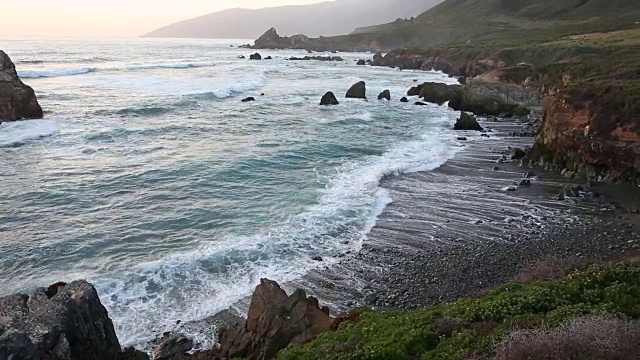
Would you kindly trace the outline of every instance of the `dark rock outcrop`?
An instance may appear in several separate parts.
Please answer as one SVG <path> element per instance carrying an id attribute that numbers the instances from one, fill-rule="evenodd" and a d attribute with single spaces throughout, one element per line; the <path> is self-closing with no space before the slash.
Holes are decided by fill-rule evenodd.
<path id="1" fill-rule="evenodd" d="M 30 295 L 19 294 L 0 298 L 0 359 L 40 360 L 44 359 L 67 360 L 83 360 L 144 359 L 141 354 L 131 349 L 121 354 L 121 348 L 112 323 L 106 310 L 101 303 L 94 287 L 85 281 L 78 281 L 68 284 L 58 283 L 46 288 L 37 289 Z"/>
<path id="2" fill-rule="evenodd" d="M 252 48 L 259 49 L 304 49 L 306 44 L 309 40 L 309 38 L 303 35 L 296 35 L 289 37 L 284 36 L 280 36 L 274 27 L 268 30 L 254 42 Z"/>
<path id="3" fill-rule="evenodd" d="M 290 297 L 276 282 L 263 278 L 260 285 L 256 288 L 252 297 L 247 320 L 244 329 L 222 330 L 220 336 L 220 346 L 219 353 L 222 358 L 244 358 L 251 360 L 274 359 L 279 351 L 289 346 L 307 343 L 331 328 L 333 320 L 326 311 L 319 307 L 318 300 L 312 297 L 307 297 L 303 290 L 296 290 Z"/>
<path id="4" fill-rule="evenodd" d="M 262 60 L 262 56 L 258 53 L 257 52 L 251 55 L 250 56 L 250 60 Z"/>
<path id="5" fill-rule="evenodd" d="M 420 106 L 426 106 L 427 104 L 423 102 L 417 101 L 419 102 L 415 102 L 415 105 Z"/>
<path id="6" fill-rule="evenodd" d="M 419 96 L 421 93 L 425 85 L 424 83 L 410 88 L 407 92 L 407 96 Z"/>
<path id="7" fill-rule="evenodd" d="M 251 102 L 255 101 L 255 98 L 253 97 L 248 97 L 243 99 L 242 98 L 241 102 Z"/>
<path id="8" fill-rule="evenodd" d="M 361 60 L 358 60 L 356 65 L 362 66 L 366 65 L 366 61 L 363 59 L 359 59 Z"/>
<path id="9" fill-rule="evenodd" d="M 293 56 L 295 57 L 291 57 L 287 60 L 296 61 L 307 61 L 312 60 L 329 62 L 327 61 L 343 61 L 345 60 L 341 57 L 337 56 L 311 56 L 297 57 Z"/>
<path id="10" fill-rule="evenodd" d="M 469 114 L 462 112 L 460 117 L 454 126 L 454 130 L 462 130 L 479 131 L 483 131 L 483 129 L 478 123 L 475 117 Z"/>
<path id="11" fill-rule="evenodd" d="M 333 92 L 327 92 L 322 98 L 320 102 L 320 105 L 339 105 L 339 103 L 335 96 Z"/>
<path id="12" fill-rule="evenodd" d="M 175 336 L 163 342 L 154 350 L 153 355 L 153 360 L 172 360 L 177 358 L 183 355 L 189 351 L 193 348 L 194 344 L 193 340 L 183 336 Z"/>
<path id="13" fill-rule="evenodd" d="M 421 85 L 421 89 L 419 95 L 421 97 L 426 101 L 431 103 L 435 103 L 441 105 L 448 101 L 449 101 L 464 88 L 460 85 L 448 85 L 441 83 L 428 82 Z"/>
<path id="14" fill-rule="evenodd" d="M 12 121 L 24 119 L 35 119 L 43 117 L 43 112 L 37 100 L 34 90 L 30 87 L 24 84 L 19 78 L 13 63 L 4 51 L 0 50 L 0 120 L 8 121 Z"/>
<path id="15" fill-rule="evenodd" d="M 272 56 L 268 56 L 263 59 L 265 60 L 273 60 Z"/>
<path id="16" fill-rule="evenodd" d="M 385 90 L 378 95 L 378 100 L 384 100 L 382 99 L 391 100 L 391 95 L 389 90 Z"/>
<path id="17" fill-rule="evenodd" d="M 400 100 L 400 102 L 407 103 L 409 102 L 408 98 L 406 97 L 402 97 Z"/>
<path id="18" fill-rule="evenodd" d="M 351 98 L 366 99 L 366 84 L 364 81 L 360 81 L 352 86 L 347 92 L 346 94 L 346 98 Z"/>
<path id="19" fill-rule="evenodd" d="M 519 160 L 523 159 L 526 155 L 526 152 L 523 150 L 519 148 L 516 148 L 511 151 L 511 159 L 514 160 Z"/>

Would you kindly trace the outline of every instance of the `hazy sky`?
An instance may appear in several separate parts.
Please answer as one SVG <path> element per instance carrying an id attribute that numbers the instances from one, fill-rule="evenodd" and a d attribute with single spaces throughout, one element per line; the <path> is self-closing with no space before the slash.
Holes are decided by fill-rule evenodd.
<path id="1" fill-rule="evenodd" d="M 164 0 L 0 0 L 2 16 L 0 23 L 0 37 L 37 36 L 138 36 L 162 26 L 181 20 L 229 8 L 241 7 L 246 8 L 257 8 L 286 5 L 319 3 L 323 0 Z"/>

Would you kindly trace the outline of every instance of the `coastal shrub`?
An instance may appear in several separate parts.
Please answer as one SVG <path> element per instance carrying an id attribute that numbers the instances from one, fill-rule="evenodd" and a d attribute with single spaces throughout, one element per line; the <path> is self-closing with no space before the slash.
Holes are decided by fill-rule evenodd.
<path id="1" fill-rule="evenodd" d="M 382 312 L 363 310 L 357 322 L 346 321 L 341 324 L 339 330 L 326 332 L 309 344 L 286 349 L 279 354 L 278 359 L 291 360 L 323 359 L 342 360 L 450 359 L 493 358 L 500 348 L 495 345 L 509 340 L 515 331 L 526 332 L 544 325 L 544 331 L 567 331 L 563 326 L 569 319 L 607 315 L 609 319 L 621 318 L 640 319 L 640 265 L 637 261 L 605 264 L 594 264 L 578 272 L 572 272 L 560 279 L 537 281 L 529 283 L 511 283 L 493 290 L 481 298 L 465 299 L 453 303 L 425 309 L 402 312 L 398 311 Z"/>
<path id="2" fill-rule="evenodd" d="M 533 330 L 512 332 L 495 347 L 495 360 L 511 360 L 518 359 L 541 360 L 564 359 L 568 360 L 611 359 L 625 360 L 637 359 L 640 352 L 640 322 L 604 317 L 581 317 L 569 321 L 554 329 L 543 327 Z"/>
<path id="3" fill-rule="evenodd" d="M 543 280 L 548 280 L 559 279 L 566 276 L 572 272 L 585 269 L 587 266 L 595 262 L 580 258 L 571 258 L 569 259 L 550 259 L 539 262 L 526 268 L 518 275 L 514 279 L 515 282 L 526 283 Z"/>

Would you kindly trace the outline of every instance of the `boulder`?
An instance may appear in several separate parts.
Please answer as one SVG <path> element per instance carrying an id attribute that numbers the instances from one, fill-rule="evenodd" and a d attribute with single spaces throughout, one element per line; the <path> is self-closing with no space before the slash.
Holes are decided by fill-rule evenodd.
<path id="1" fill-rule="evenodd" d="M 366 99 L 366 84 L 364 81 L 360 81 L 352 86 L 347 92 L 346 94 L 346 98 L 351 98 Z"/>
<path id="2" fill-rule="evenodd" d="M 333 92 L 327 92 L 322 98 L 320 102 L 320 105 L 339 105 L 339 103 L 335 96 Z"/>
<path id="3" fill-rule="evenodd" d="M 248 97 L 243 99 L 242 98 L 241 102 L 251 102 L 255 101 L 255 98 L 253 97 Z"/>
<path id="4" fill-rule="evenodd" d="M 257 52 L 251 55 L 250 56 L 250 60 L 262 60 L 262 56 L 258 53 Z"/>
<path id="5" fill-rule="evenodd" d="M 366 61 L 363 59 L 361 59 L 357 61 L 357 65 L 362 66 L 366 65 Z"/>
<path id="6" fill-rule="evenodd" d="M 166 340 L 159 345 L 153 352 L 153 360 L 171 360 L 183 355 L 189 351 L 193 348 L 194 344 L 193 340 L 184 336 L 180 335 Z"/>
<path id="7" fill-rule="evenodd" d="M 450 100 L 461 90 L 462 86 L 460 85 L 450 85 L 439 83 L 428 82 L 423 84 L 419 96 L 421 97 L 426 101 L 431 103 L 435 103 L 441 105 Z"/>
<path id="8" fill-rule="evenodd" d="M 410 88 L 407 92 L 407 96 L 418 96 L 421 94 L 423 87 L 424 89 L 424 84 L 421 84 Z"/>
<path id="9" fill-rule="evenodd" d="M 409 102 L 408 98 L 406 97 L 402 97 L 400 100 L 400 102 L 407 103 Z"/>
<path id="10" fill-rule="evenodd" d="M 268 56 L 263 59 L 265 60 L 272 60 L 273 59 L 272 56 Z"/>
<path id="11" fill-rule="evenodd" d="M 9 57 L 4 51 L 0 50 L 0 121 L 12 121 L 24 119 L 37 119 L 43 117 L 43 112 L 37 100 L 34 90 L 30 87 L 24 84 L 19 78 L 14 65 Z"/>
<path id="12" fill-rule="evenodd" d="M 387 100 L 391 100 L 391 95 L 389 90 L 385 90 L 378 95 L 378 100 L 386 99 Z"/>
<path id="13" fill-rule="evenodd" d="M 123 354 L 112 323 L 93 286 L 85 281 L 77 281 L 69 284 L 58 283 L 46 288 L 38 288 L 30 295 L 19 294 L 0 298 L 0 359 L 40 360 L 44 359 L 67 360 L 111 360 L 121 358 L 125 355 L 130 359 L 143 357 L 135 357 L 136 351 L 129 349 Z"/>
<path id="14" fill-rule="evenodd" d="M 307 343 L 331 328 L 333 320 L 325 311 L 319 307 L 318 300 L 312 297 L 307 297 L 305 292 L 299 289 L 289 296 L 276 282 L 266 279 L 261 279 L 261 283 L 256 288 L 252 296 L 247 320 L 243 329 L 221 330 L 219 340 L 220 346 L 219 353 L 221 358 L 244 358 L 248 360 L 274 359 L 279 351 L 290 346 Z"/>
<path id="15" fill-rule="evenodd" d="M 519 148 L 516 148 L 512 150 L 511 155 L 511 159 L 514 160 L 519 160 L 523 159 L 526 155 L 526 152 L 523 150 Z"/>
<path id="16" fill-rule="evenodd" d="M 483 131 L 483 129 L 478 123 L 475 117 L 472 115 L 462 112 L 460 117 L 454 126 L 454 130 L 464 130 L 479 131 Z"/>

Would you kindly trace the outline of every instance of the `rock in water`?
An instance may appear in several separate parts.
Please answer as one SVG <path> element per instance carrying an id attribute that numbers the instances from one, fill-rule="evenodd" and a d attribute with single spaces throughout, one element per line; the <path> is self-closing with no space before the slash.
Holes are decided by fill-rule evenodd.
<path id="1" fill-rule="evenodd" d="M 361 59 L 357 61 L 357 65 L 362 66 L 366 65 L 366 61 L 363 59 Z"/>
<path id="2" fill-rule="evenodd" d="M 419 95 L 421 97 L 426 101 L 431 103 L 435 103 L 441 105 L 450 100 L 459 92 L 462 87 L 461 85 L 448 85 L 440 83 L 427 82 L 421 85 L 422 89 Z"/>
<path id="3" fill-rule="evenodd" d="M 407 103 L 410 101 L 406 98 L 408 97 L 402 97 L 400 100 L 400 102 Z"/>
<path id="4" fill-rule="evenodd" d="M 378 95 L 378 100 L 386 99 L 387 100 L 391 100 L 391 95 L 389 90 L 384 90 L 383 92 Z"/>
<path id="5" fill-rule="evenodd" d="M 36 290 L 30 296 L 21 294 L 8 296 L 0 299 L 0 358 L 32 360 L 40 359 L 77 360 L 91 359 L 96 360 L 109 360 L 118 359 L 121 349 L 113 325 L 106 310 L 101 303 L 94 287 L 85 281 L 77 281 L 69 284 L 59 283 L 46 289 L 42 288 Z"/>
<path id="6" fill-rule="evenodd" d="M 18 76 L 14 65 L 7 54 L 0 49 L 0 120 L 4 120 L 13 121 L 23 119 L 35 119 L 43 117 L 43 112 L 37 100 L 34 90 L 30 87 L 21 82 Z"/>
<path id="7" fill-rule="evenodd" d="M 189 351 L 193 348 L 194 344 L 193 340 L 183 336 L 177 336 L 169 339 L 163 342 L 157 347 L 153 353 L 153 360 L 171 360 L 177 358 L 182 355 Z"/>
<path id="8" fill-rule="evenodd" d="M 346 94 L 346 98 L 351 98 L 366 99 L 366 84 L 364 81 L 360 81 L 352 86 L 348 91 Z"/>
<path id="9" fill-rule="evenodd" d="M 320 105 L 339 105 L 339 103 L 335 96 L 333 92 L 327 92 L 322 98 L 320 102 Z"/>
<path id="10" fill-rule="evenodd" d="M 242 98 L 241 102 L 250 102 L 255 101 L 255 98 L 253 97 L 248 97 L 243 99 Z"/>
<path id="11" fill-rule="evenodd" d="M 250 60 L 262 60 L 262 56 L 258 53 L 257 52 L 254 54 L 250 55 Z"/>
<path id="12" fill-rule="evenodd" d="M 511 159 L 514 160 L 518 160 L 522 159 L 526 156 L 526 152 L 523 150 L 519 148 L 515 148 L 511 153 Z"/>
<path id="13" fill-rule="evenodd" d="M 478 123 L 475 117 L 472 115 L 462 112 L 460 117 L 457 121 L 454 127 L 454 130 L 464 130 L 483 131 L 483 129 Z"/>
<path id="14" fill-rule="evenodd" d="M 261 284 L 257 286 L 253 294 L 246 323 L 243 330 L 222 330 L 220 334 L 220 354 L 222 358 L 244 358 L 251 360 L 274 359 L 279 351 L 289 346 L 307 343 L 331 328 L 333 320 L 328 314 L 319 307 L 318 300 L 312 297 L 307 297 L 303 290 L 296 290 L 290 297 L 276 282 L 266 279 L 262 279 Z"/>

